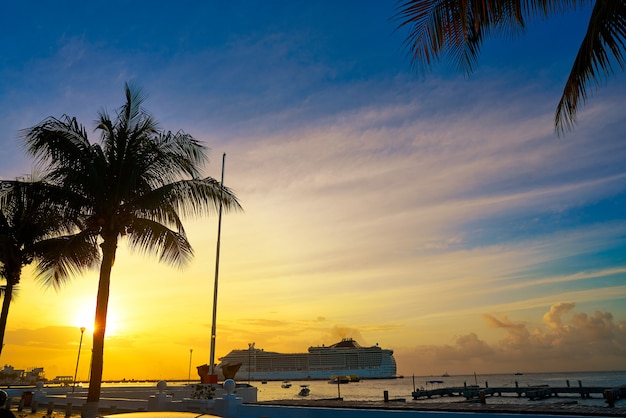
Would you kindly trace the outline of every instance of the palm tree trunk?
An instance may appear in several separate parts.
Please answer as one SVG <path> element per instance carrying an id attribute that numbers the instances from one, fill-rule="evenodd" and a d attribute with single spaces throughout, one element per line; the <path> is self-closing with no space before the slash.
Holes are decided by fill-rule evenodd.
<path id="1" fill-rule="evenodd" d="M 93 418 L 97 416 L 102 383 L 103 365 L 104 343 L 110 286 L 110 279 L 112 267 L 114 262 L 117 244 L 117 237 L 106 239 L 101 245 L 103 257 L 100 272 L 97 300 L 94 324 L 93 340 L 93 344 L 90 379 L 88 391 L 87 402 L 84 406 L 81 414 L 83 418 Z"/>
<path id="2" fill-rule="evenodd" d="M 4 338 L 8 317 L 9 309 L 12 297 L 13 283 L 11 278 L 7 277 L 6 279 L 7 283 L 3 297 L 3 301 L 0 316 L 0 356 L 4 345 Z"/>

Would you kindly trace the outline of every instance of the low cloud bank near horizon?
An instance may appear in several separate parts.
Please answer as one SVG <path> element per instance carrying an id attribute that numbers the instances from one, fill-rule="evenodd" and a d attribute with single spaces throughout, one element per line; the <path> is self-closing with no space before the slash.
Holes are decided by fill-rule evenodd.
<path id="1" fill-rule="evenodd" d="M 451 374 L 526 372 L 559 372 L 617 370 L 626 370 L 626 320 L 615 319 L 611 313 L 596 311 L 592 314 L 575 311 L 575 303 L 565 302 L 554 304 L 544 315 L 540 326 L 532 326 L 523 321 L 516 321 L 504 316 L 484 314 L 483 318 L 489 327 L 503 332 L 504 336 L 495 342 L 488 342 L 472 331 L 456 337 L 454 343 L 447 345 L 418 345 L 413 348 L 404 348 L 396 350 L 396 357 L 400 370 L 418 375 L 437 375 L 447 371 Z"/>

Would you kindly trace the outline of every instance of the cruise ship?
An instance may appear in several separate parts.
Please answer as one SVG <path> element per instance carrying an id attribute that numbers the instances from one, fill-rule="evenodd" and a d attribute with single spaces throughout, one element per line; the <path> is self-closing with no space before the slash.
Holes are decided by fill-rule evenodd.
<path id="1" fill-rule="evenodd" d="M 393 350 L 383 349 L 379 346 L 363 347 L 351 338 L 347 338 L 335 344 L 328 346 L 320 346 L 310 347 L 307 353 L 279 353 L 256 348 L 251 343 L 249 349 L 233 350 L 221 359 L 217 367 L 218 377 L 223 380 L 224 375 L 222 371 L 240 365 L 235 376 L 237 380 L 253 380 L 257 381 L 270 380 L 324 380 L 344 376 L 362 379 L 387 379 L 396 377 L 396 364 L 393 354 Z"/>

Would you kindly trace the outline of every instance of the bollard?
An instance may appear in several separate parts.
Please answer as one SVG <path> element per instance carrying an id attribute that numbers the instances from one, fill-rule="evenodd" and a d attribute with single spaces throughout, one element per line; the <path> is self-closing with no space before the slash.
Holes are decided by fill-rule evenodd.
<path id="1" fill-rule="evenodd" d="M 570 381 L 568 380 L 566 380 L 566 384 L 569 389 L 570 386 Z"/>
<path id="2" fill-rule="evenodd" d="M 605 398 L 608 405 L 608 407 L 613 408 L 615 404 L 615 400 L 613 395 L 613 391 L 609 389 L 605 389 L 604 394 L 604 398 Z"/>
<path id="3" fill-rule="evenodd" d="M 489 386 L 488 381 L 485 381 L 485 388 L 489 388 Z"/>
<path id="4" fill-rule="evenodd" d="M 387 390 L 386 389 L 383 393 L 384 397 L 384 402 L 389 402 L 389 395 Z"/>
<path id="5" fill-rule="evenodd" d="M 72 404 L 73 403 L 69 402 L 66 404 L 65 413 L 65 417 L 70 417 L 72 414 Z"/>
<path id="6" fill-rule="evenodd" d="M 54 410 L 54 402 L 50 401 L 49 400 L 47 407 L 47 415 L 50 416 L 51 416 Z"/>
<path id="7" fill-rule="evenodd" d="M 482 404 L 486 404 L 486 398 L 484 390 L 480 390 L 479 393 L 479 397 L 481 405 Z"/>
<path id="8" fill-rule="evenodd" d="M 518 388 L 519 388 L 519 382 L 517 381 L 515 381 L 515 387 Z"/>
<path id="9" fill-rule="evenodd" d="M 578 384 L 580 388 L 584 387 L 582 385 L 582 381 L 580 380 L 578 380 Z"/>

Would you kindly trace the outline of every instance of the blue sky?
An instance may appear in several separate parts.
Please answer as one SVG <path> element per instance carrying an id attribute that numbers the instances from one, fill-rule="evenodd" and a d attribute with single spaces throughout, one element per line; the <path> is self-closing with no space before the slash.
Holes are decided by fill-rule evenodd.
<path id="1" fill-rule="evenodd" d="M 227 153 L 226 183 L 238 193 L 246 213 L 226 216 L 224 229 L 218 355 L 255 340 L 257 347 L 295 352 L 345 336 L 394 349 L 402 374 L 569 370 L 624 369 L 626 338 L 626 218 L 623 209 L 626 198 L 626 120 L 623 109 L 626 79 L 621 72 L 599 86 L 579 113 L 579 125 L 565 136 L 557 137 L 553 129 L 554 111 L 586 25 L 589 9 L 529 25 L 527 33 L 487 40 L 475 73 L 469 78 L 443 62 L 426 75 L 415 74 L 403 45 L 404 30 L 396 30 L 396 2 L 180 2 L 175 4 L 119 1 L 97 7 L 81 2 L 9 4 L 0 19 L 2 51 L 0 58 L 0 179 L 28 173 L 32 166 L 20 147 L 18 132 L 50 116 L 73 115 L 91 130 L 98 110 L 113 111 L 122 104 L 125 81 L 140 86 L 148 97 L 145 106 L 169 130 L 185 129 L 212 149 L 207 174 L 219 178 L 221 155 Z M 112 303 L 120 325 L 107 344 L 109 376 L 123 377 L 118 370 L 136 370 L 138 377 L 155 369 L 153 363 L 141 362 L 159 348 L 180 353 L 182 367 L 160 364 L 162 377 L 187 376 L 188 348 L 207 359 L 209 308 L 193 297 L 199 291 L 211 293 L 216 220 L 190 220 L 188 231 L 198 257 L 184 273 L 157 264 L 154 259 L 120 254 L 113 273 Z M 96 272 L 55 293 L 25 276 L 20 298 L 12 309 L 3 361 L 28 368 L 28 354 L 42 356 L 50 370 L 71 369 L 75 351 L 74 329 L 65 316 L 33 319 L 34 310 L 61 312 L 95 297 Z M 129 309 L 138 294 L 162 310 Z M 69 338 L 55 350 L 49 350 L 51 334 Z M 168 323 L 176 336 L 159 337 L 158 327 Z"/>

